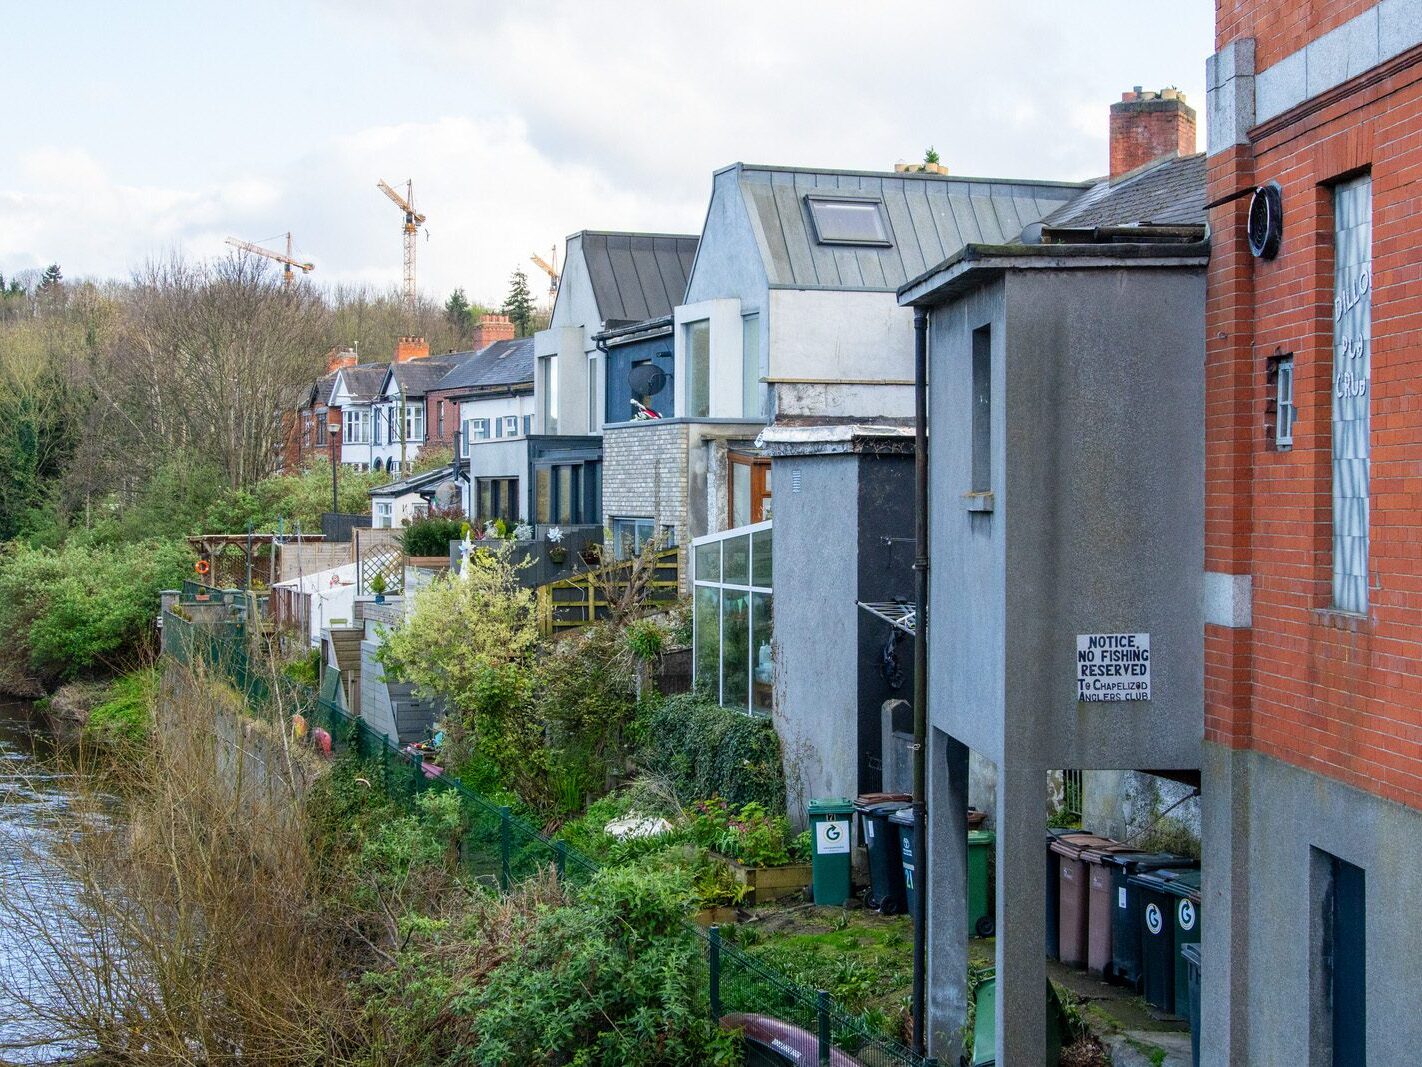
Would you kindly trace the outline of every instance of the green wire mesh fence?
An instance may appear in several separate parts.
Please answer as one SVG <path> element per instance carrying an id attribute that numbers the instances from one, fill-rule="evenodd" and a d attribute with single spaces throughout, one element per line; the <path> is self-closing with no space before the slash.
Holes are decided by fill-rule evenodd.
<path id="1" fill-rule="evenodd" d="M 353 758 L 368 766 L 372 784 L 379 784 L 390 798 L 413 809 L 420 794 L 430 789 L 456 792 L 464 818 L 460 859 L 470 879 L 500 892 L 551 869 L 573 886 L 587 883 L 599 870 L 601 865 L 457 780 L 427 767 L 419 755 L 407 752 L 341 706 L 339 682 L 323 684 L 319 692 L 253 666 L 253 648 L 242 622 L 196 623 L 171 610 L 163 612 L 162 653 L 190 668 L 204 668 L 221 676 L 241 693 L 253 715 L 290 727 L 293 715 L 302 715 L 315 742 L 334 758 Z M 923 1058 L 885 1033 L 890 1021 L 839 1011 L 826 992 L 809 990 L 735 945 L 734 927 L 705 929 L 689 921 L 687 925 L 706 946 L 712 1016 L 742 1013 L 768 1016 L 791 1023 L 817 1036 L 819 1063 L 855 1063 L 873 1067 L 932 1067 L 937 1061 Z M 185 588 L 177 609 L 192 594 Z"/>

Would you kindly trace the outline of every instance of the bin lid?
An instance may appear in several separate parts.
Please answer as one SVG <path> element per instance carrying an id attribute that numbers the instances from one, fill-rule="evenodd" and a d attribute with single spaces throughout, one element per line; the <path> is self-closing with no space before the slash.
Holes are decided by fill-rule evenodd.
<path id="1" fill-rule="evenodd" d="M 855 804 L 856 810 L 865 815 L 887 818 L 899 810 L 912 807 L 911 802 L 899 801 L 885 801 L 864 805 Z"/>
<path id="2" fill-rule="evenodd" d="M 1170 883 L 1169 878 L 1164 876 L 1164 872 L 1157 870 L 1144 871 L 1131 875 L 1128 879 L 1129 884 L 1164 894 L 1170 892 L 1168 887 Z"/>
<path id="3" fill-rule="evenodd" d="M 808 814 L 812 815 L 819 814 L 841 814 L 846 815 L 852 813 L 855 804 L 845 797 L 823 797 L 810 800 L 808 807 Z"/>
<path id="4" fill-rule="evenodd" d="M 1163 869 L 1158 872 L 1163 879 L 1167 879 L 1166 884 L 1167 891 L 1181 897 L 1185 897 L 1198 902 L 1200 898 L 1201 872 L 1196 868 L 1190 869 Z"/>
<path id="5" fill-rule="evenodd" d="M 895 824 L 909 826 L 914 825 L 914 808 L 910 805 L 896 811 L 889 816 L 889 821 Z"/>
<path id="6" fill-rule="evenodd" d="M 1050 847 L 1055 853 L 1074 859 L 1079 858 L 1084 850 L 1115 844 L 1108 839 L 1094 834 L 1080 832 L 1051 840 Z"/>
<path id="7" fill-rule="evenodd" d="M 1199 943 L 1191 942 L 1181 946 L 1181 954 L 1187 962 L 1197 968 L 1201 966 L 1201 953 Z"/>
<path id="8" fill-rule="evenodd" d="M 911 793 L 893 792 L 872 792 L 858 795 L 853 802 L 856 808 L 866 808 L 870 806 L 891 802 L 912 803 L 912 797 Z"/>
<path id="9" fill-rule="evenodd" d="M 974 830 L 968 832 L 968 841 L 970 845 L 990 845 L 995 843 L 995 832 L 988 830 Z"/>
<path id="10" fill-rule="evenodd" d="M 1135 850 L 1130 846 L 1115 841 L 1107 845 L 1084 848 L 1081 853 L 1081 859 L 1099 865 L 1104 864 L 1109 857 L 1114 856 L 1134 854 Z"/>
<path id="11" fill-rule="evenodd" d="M 1125 868 L 1128 873 L 1161 868 L 1185 868 L 1198 865 L 1198 861 L 1170 853 L 1118 852 L 1104 855 L 1103 860 L 1107 864 Z"/>

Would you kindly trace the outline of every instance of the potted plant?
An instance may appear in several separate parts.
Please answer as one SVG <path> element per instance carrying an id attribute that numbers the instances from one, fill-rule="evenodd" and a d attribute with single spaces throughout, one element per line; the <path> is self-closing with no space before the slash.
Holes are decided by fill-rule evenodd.
<path id="1" fill-rule="evenodd" d="M 551 562 L 560 566 L 567 560 L 567 548 L 561 544 L 564 537 L 564 533 L 559 526 L 553 526 L 547 532 L 547 537 L 549 542 L 548 557 Z"/>
<path id="2" fill-rule="evenodd" d="M 375 603 L 380 604 L 385 603 L 385 593 L 388 587 L 386 580 L 382 573 L 376 573 L 370 581 L 370 588 L 374 596 Z"/>
<path id="3" fill-rule="evenodd" d="M 600 565 L 602 561 L 601 544 L 594 542 L 586 543 L 580 552 L 580 557 L 584 564 L 590 567 L 596 567 Z"/>

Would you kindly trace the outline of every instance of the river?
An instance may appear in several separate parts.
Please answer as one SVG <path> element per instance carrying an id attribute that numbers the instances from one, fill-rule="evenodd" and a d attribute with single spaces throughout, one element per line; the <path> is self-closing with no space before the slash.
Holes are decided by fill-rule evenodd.
<path id="1" fill-rule="evenodd" d="M 55 766 L 56 743 L 30 702 L 0 700 L 0 891 L 10 901 L 25 900 L 37 911 L 72 898 L 72 887 L 42 858 L 51 854 L 72 794 L 72 775 Z M 48 981 L 33 952 L 34 944 L 23 929 L 18 930 L 9 922 L 0 922 L 0 1063 L 45 1063 L 69 1058 L 80 1051 L 38 1031 L 36 1025 L 18 1021 L 13 995 L 16 989 L 27 989 L 31 995 L 43 996 Z M 42 1044 L 22 1050 L 13 1046 L 38 1040 Z"/>

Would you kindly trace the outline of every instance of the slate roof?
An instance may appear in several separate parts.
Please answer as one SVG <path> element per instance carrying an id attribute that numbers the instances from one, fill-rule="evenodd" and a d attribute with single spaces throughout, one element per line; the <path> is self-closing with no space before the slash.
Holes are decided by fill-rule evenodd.
<path id="1" fill-rule="evenodd" d="M 478 352 L 457 354 L 466 357 L 454 366 L 434 388 L 439 391 L 462 390 L 474 390 L 489 387 L 509 387 L 533 384 L 535 364 L 533 337 L 494 342 Z"/>
<path id="2" fill-rule="evenodd" d="M 1043 225 L 1054 228 L 1091 228 L 1108 226 L 1155 225 L 1202 225 L 1206 223 L 1205 201 L 1206 159 L 1203 153 L 1186 156 L 1174 156 L 1149 164 L 1123 179 L 1098 181 L 1085 195 L 1046 218 Z"/>
<path id="3" fill-rule="evenodd" d="M 1089 183 L 1044 182 L 869 171 L 814 170 L 741 164 L 726 169 L 739 171 L 738 181 L 771 288 L 817 288 L 892 291 L 969 243 L 1001 244 L 1015 240 L 1025 227 L 1050 215 L 1091 187 Z M 892 243 L 889 247 L 828 245 L 817 242 L 804 195 L 839 191 L 881 197 Z"/>
<path id="4" fill-rule="evenodd" d="M 454 353 L 435 357 L 424 357 L 398 362 L 391 365 L 396 385 L 407 398 L 421 396 L 438 387 L 440 381 L 458 364 L 472 357 L 472 353 Z"/>
<path id="5" fill-rule="evenodd" d="M 601 322 L 635 322 L 670 314 L 674 306 L 682 302 L 699 240 L 697 235 L 677 235 L 582 231 L 572 236 L 581 238 L 582 251 Z"/>
<path id="6" fill-rule="evenodd" d="M 346 390 L 356 403 L 370 403 L 377 399 L 383 386 L 386 373 L 389 369 L 390 363 L 368 363 L 346 368 L 339 372 L 344 382 Z"/>

